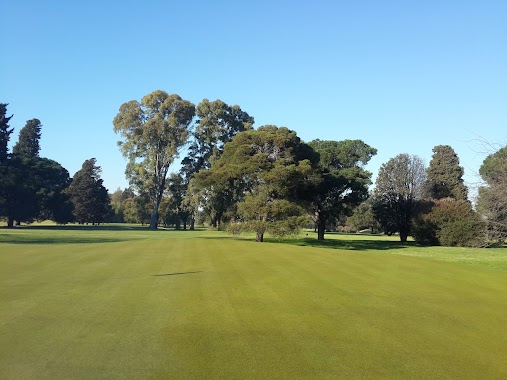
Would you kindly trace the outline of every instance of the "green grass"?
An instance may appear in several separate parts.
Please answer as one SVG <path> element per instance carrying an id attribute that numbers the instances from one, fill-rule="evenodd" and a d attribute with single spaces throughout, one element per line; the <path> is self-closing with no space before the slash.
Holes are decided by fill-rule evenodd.
<path id="1" fill-rule="evenodd" d="M 317 379 L 390 378 L 507 379 L 507 249 L 484 250 L 416 247 L 413 243 L 401 244 L 392 238 L 357 235 L 328 235 L 325 243 L 318 242 L 311 236 L 281 242 L 256 243 L 246 238 L 236 239 L 214 231 L 149 231 L 131 226 L 78 227 L 43 227 L 0 229 L 0 379 L 148 378 Z"/>

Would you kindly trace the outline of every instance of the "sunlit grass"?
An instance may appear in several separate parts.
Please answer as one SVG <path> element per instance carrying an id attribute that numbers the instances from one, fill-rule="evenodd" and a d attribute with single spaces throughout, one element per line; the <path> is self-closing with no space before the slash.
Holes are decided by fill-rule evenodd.
<path id="1" fill-rule="evenodd" d="M 325 243 L 318 242 L 312 233 L 281 242 L 254 243 L 251 235 L 234 238 L 217 231 L 153 231 L 135 226 L 107 225 L 0 229 L 0 379 L 108 378 L 192 378 L 239 379 L 278 378 L 295 379 L 408 378 L 502 379 L 507 377 L 507 280 L 505 272 L 505 249 L 481 250 L 418 247 L 414 243 L 400 244 L 395 237 L 329 234 Z"/>

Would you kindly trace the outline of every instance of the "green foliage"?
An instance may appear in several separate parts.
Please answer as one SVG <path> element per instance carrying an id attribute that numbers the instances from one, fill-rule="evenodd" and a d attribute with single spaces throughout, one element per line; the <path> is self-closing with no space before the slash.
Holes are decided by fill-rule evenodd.
<path id="1" fill-rule="evenodd" d="M 190 217 L 193 211 L 187 202 L 185 202 L 185 198 L 187 193 L 188 185 L 186 182 L 184 177 L 180 174 L 176 174 L 172 173 L 169 179 L 168 187 L 167 191 L 169 199 L 169 207 L 173 210 L 174 216 L 176 220 L 176 227 L 179 228 L 180 224 L 183 224 L 183 229 L 187 230 L 187 224 Z"/>
<path id="2" fill-rule="evenodd" d="M 203 169 L 209 169 L 211 165 L 211 161 L 220 157 L 223 152 L 225 144 L 230 141 L 237 133 L 252 129 L 255 120 L 245 112 L 237 105 L 230 106 L 220 100 L 210 101 L 205 99 L 196 107 L 196 114 L 198 118 L 195 129 L 193 133 L 193 140 L 189 147 L 189 152 L 183 161 L 183 171 L 188 177 Z"/>
<path id="3" fill-rule="evenodd" d="M 390 234 L 400 232 L 400 241 L 406 241 L 411 232 L 412 220 L 423 210 L 424 190 L 424 186 L 426 178 L 426 170 L 422 161 L 418 156 L 411 156 L 407 154 L 400 154 L 381 166 L 376 182 L 372 203 L 373 211 L 376 219 L 380 224 L 385 232 Z"/>
<path id="4" fill-rule="evenodd" d="M 377 151 L 360 140 L 329 141 L 315 140 L 308 144 L 320 155 L 319 168 L 315 173 L 311 182 L 311 189 L 307 192 L 312 214 L 318 229 L 318 239 L 323 241 L 327 221 L 333 218 L 350 215 L 355 206 L 365 200 L 368 194 L 368 187 L 371 183 L 371 174 L 363 168 Z"/>
<path id="5" fill-rule="evenodd" d="M 417 217 L 414 221 L 412 231 L 414 239 L 421 244 L 450 246 L 477 247 L 485 245 L 484 236 L 484 224 L 480 217 L 472 208 L 470 202 L 463 200 L 456 200 L 453 198 L 446 198 L 434 201 L 434 204 L 430 211 Z"/>
<path id="6" fill-rule="evenodd" d="M 459 164 L 459 159 L 452 147 L 445 145 L 440 145 L 433 148 L 434 153 L 427 171 L 426 187 L 430 198 L 439 199 L 450 197 L 459 200 L 467 200 L 468 190 L 463 181 L 464 169 Z"/>
<path id="7" fill-rule="evenodd" d="M 129 223 L 133 223 L 145 225 L 150 223 L 151 212 L 150 199 L 146 196 L 141 195 L 130 198 L 126 201 L 125 206 L 124 214 L 125 222 Z"/>
<path id="8" fill-rule="evenodd" d="M 256 195 L 248 194 L 244 200 L 238 204 L 238 218 L 245 231 L 254 231 L 257 235 L 257 241 L 263 241 L 263 235 L 267 232 L 276 237 L 282 237 L 292 234 L 296 234 L 308 223 L 308 218 L 304 216 L 304 210 L 296 204 L 285 199 L 275 199 L 272 195 L 265 191 L 267 188 L 257 189 Z"/>
<path id="9" fill-rule="evenodd" d="M 83 163 L 82 167 L 74 176 L 70 185 L 66 191 L 69 196 L 73 205 L 73 213 L 75 220 L 79 223 L 92 223 L 100 224 L 108 221 L 112 214 L 112 210 L 107 189 L 103 185 L 103 181 L 100 177 L 101 168 L 96 165 L 96 158 L 91 158 Z"/>
<path id="10" fill-rule="evenodd" d="M 7 161 L 9 155 L 8 152 L 8 143 L 10 139 L 10 136 L 13 130 L 8 124 L 12 116 L 8 117 L 6 116 L 8 104 L 0 103 L 0 217 L 6 216 L 7 212 L 6 208 L 10 191 L 9 189 L 13 186 L 14 182 L 11 171 L 8 166 Z"/>
<path id="11" fill-rule="evenodd" d="M 507 236 L 507 147 L 503 147 L 496 152 L 488 156 L 484 161 L 479 172 L 486 184 L 479 189 L 479 195 L 477 208 L 485 219 L 487 223 L 488 241 L 492 244 L 503 244 Z"/>
<path id="12" fill-rule="evenodd" d="M 20 131 L 19 140 L 14 147 L 12 156 L 6 155 L 6 159 L 0 163 L 0 214 L 8 219 L 8 225 L 12 227 L 15 221 L 19 223 L 24 222 L 30 223 L 36 220 L 50 219 L 62 224 L 67 222 L 71 219 L 70 211 L 71 207 L 68 198 L 64 192 L 69 183 L 69 174 L 60 164 L 52 160 L 39 157 L 41 130 L 41 122 L 37 119 L 31 119 Z"/>
<path id="13" fill-rule="evenodd" d="M 192 134 L 192 140 L 188 148 L 188 155 L 183 159 L 180 174 L 181 179 L 179 187 L 184 196 L 180 199 L 180 203 L 177 207 L 184 210 L 190 221 L 190 229 L 194 228 L 195 218 L 204 199 L 208 205 L 208 215 L 214 214 L 214 210 L 219 200 L 208 192 L 190 183 L 195 174 L 201 170 L 209 169 L 213 160 L 217 160 L 223 152 L 224 147 L 237 133 L 252 129 L 255 120 L 236 105 L 230 106 L 220 100 L 211 101 L 204 99 L 196 108 L 197 121 L 195 123 L 195 128 Z M 219 221 L 214 217 L 210 222 L 217 228 Z"/>
<path id="14" fill-rule="evenodd" d="M 45 158 L 37 158 L 31 160 L 32 164 L 31 169 L 32 173 L 33 189 L 36 193 L 37 201 L 39 208 L 36 219 L 41 220 L 52 220 L 60 224 L 66 224 L 72 220 L 72 204 L 66 192 L 67 188 L 71 182 L 68 171 L 57 162 L 53 160 Z"/>
<path id="15" fill-rule="evenodd" d="M 351 227 L 357 231 L 359 230 L 370 229 L 372 233 L 378 233 L 381 227 L 376 219 L 373 211 L 371 201 L 367 200 L 359 205 L 353 210 L 352 215 L 348 217 L 346 222 L 347 226 Z"/>
<path id="16" fill-rule="evenodd" d="M 20 130 L 18 142 L 14 145 L 13 150 L 13 154 L 25 157 L 39 157 L 40 146 L 41 130 L 42 125 L 39 119 L 32 119 L 27 121 L 25 126 Z"/>
<path id="17" fill-rule="evenodd" d="M 505 179 L 507 175 L 507 146 L 500 149 L 496 152 L 488 156 L 483 162 L 479 170 L 479 173 L 485 182 L 490 185 L 497 183 L 504 183 Z"/>
<path id="18" fill-rule="evenodd" d="M 116 223 L 125 223 L 125 212 L 126 202 L 130 199 L 134 197 L 134 194 L 129 188 L 122 190 L 119 187 L 114 193 L 110 195 L 110 199 L 111 205 L 113 212 L 113 214 L 111 218 L 111 222 Z"/>
<path id="19" fill-rule="evenodd" d="M 148 196 L 152 204 L 152 210 L 149 227 L 156 230 L 158 222 L 158 211 L 161 200 L 166 187 L 166 179 L 169 167 L 187 141 L 189 133 L 189 128 L 195 113 L 195 107 L 191 102 L 184 100 L 176 94 L 170 95 L 163 91 L 157 90 L 143 97 L 140 103 L 134 100 L 123 104 L 113 122 L 115 132 L 120 134 L 123 140 L 119 142 L 120 149 L 124 157 L 128 159 L 126 175 L 132 187 L 140 193 Z"/>
<path id="20" fill-rule="evenodd" d="M 8 124 L 13 115 L 9 116 L 11 117 L 6 116 L 8 104 L 0 103 L 0 165 L 7 160 L 8 154 L 8 143 L 10 139 L 10 135 L 12 134 L 13 130 Z M 2 182 L 0 181 L 0 186 L 2 186 Z M 1 175 L 0 180 L 1 181 Z"/>
<path id="21" fill-rule="evenodd" d="M 316 157 L 312 150 L 297 137 L 296 133 L 283 127 L 264 126 L 256 130 L 251 130 L 239 133 L 225 146 L 221 158 L 213 162 L 210 170 L 197 173 L 194 183 L 203 189 L 207 210 L 218 227 L 220 222 L 225 222 L 224 217 L 236 215 L 245 228 L 257 231 L 257 240 L 262 241 L 264 233 L 270 229 L 272 225 L 304 212 L 296 203 L 305 186 L 306 178 L 312 174 L 312 164 L 310 160 Z M 286 224 L 287 229 L 294 224 Z"/>

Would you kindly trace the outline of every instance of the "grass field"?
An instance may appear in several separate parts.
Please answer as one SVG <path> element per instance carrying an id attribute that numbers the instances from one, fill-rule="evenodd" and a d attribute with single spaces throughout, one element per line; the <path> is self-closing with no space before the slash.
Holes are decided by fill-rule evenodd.
<path id="1" fill-rule="evenodd" d="M 507 249 L 423 248 L 410 243 L 402 245 L 393 238 L 356 235 L 329 235 L 323 244 L 313 237 L 256 243 L 246 238 L 236 239 L 215 231 L 148 231 L 143 228 L 122 226 L 57 228 L 51 225 L 30 228 L 0 229 L 0 379 L 104 379 L 121 378 L 144 379 L 348 379 L 360 378 L 413 379 L 507 379 Z"/>

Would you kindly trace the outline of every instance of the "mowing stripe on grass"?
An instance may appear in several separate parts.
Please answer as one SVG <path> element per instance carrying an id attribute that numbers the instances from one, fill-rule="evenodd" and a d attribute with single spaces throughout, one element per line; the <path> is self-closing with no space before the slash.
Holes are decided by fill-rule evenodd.
<path id="1" fill-rule="evenodd" d="M 398 379 L 415 378 L 498 379 L 507 378 L 507 282 L 504 271 L 416 257 L 389 255 L 384 251 L 352 251 L 224 239 L 219 234 L 206 233 L 207 237 L 190 238 L 188 234 L 159 233 L 113 242 L 57 244 L 0 244 L 0 377 L 7 379 L 34 378 L 279 378 L 291 379 L 382 378 Z M 103 234 L 100 239 L 116 238 L 117 231 Z"/>

